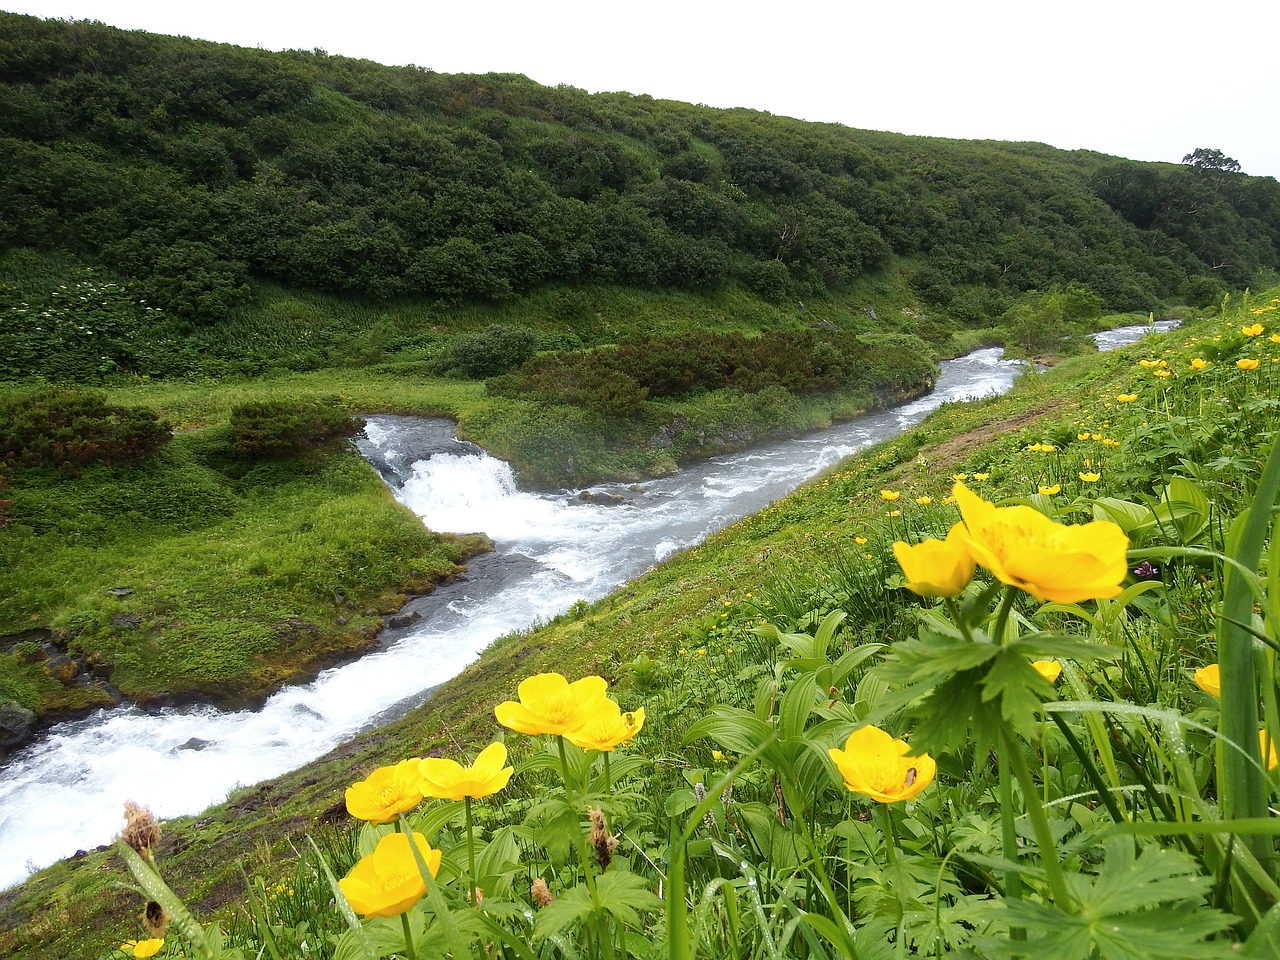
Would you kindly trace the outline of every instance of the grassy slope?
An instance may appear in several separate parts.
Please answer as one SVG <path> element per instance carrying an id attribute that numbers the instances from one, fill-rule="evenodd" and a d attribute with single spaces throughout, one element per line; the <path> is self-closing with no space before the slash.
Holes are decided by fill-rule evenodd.
<path id="1" fill-rule="evenodd" d="M 241 791 L 216 809 L 167 824 L 164 857 L 167 878 L 202 913 L 239 901 L 241 884 L 235 860 L 269 875 L 285 869 L 292 841 L 321 824 L 346 822 L 341 793 L 350 782 L 378 765 L 441 748 L 480 743 L 494 735 L 491 705 L 511 695 L 519 679 L 544 669 L 572 675 L 597 673 L 626 685 L 621 666 L 642 651 L 664 651 L 678 645 L 688 624 L 717 610 L 727 599 L 766 589 L 773 578 L 821 570 L 839 545 L 884 523 L 880 488 L 908 483 L 915 493 L 942 494 L 952 471 L 984 469 L 995 455 L 992 444 L 1025 443 L 1016 432 L 1045 418 L 1066 418 L 1084 394 L 1120 389 L 1132 363 L 1132 350 L 1068 361 L 1046 374 L 1023 378 L 1011 396 L 941 409 L 911 433 L 851 458 L 840 470 L 678 556 L 575 617 L 566 616 L 542 628 L 500 640 L 424 706 L 396 722 L 362 736 L 297 772 Z M 111 854 L 100 850 L 57 864 L 0 898 L 0 955 L 45 958 L 95 955 L 102 931 L 135 909 L 134 899 L 109 887 L 120 874 Z M 138 800 L 145 803 L 145 785 L 140 784 Z"/>

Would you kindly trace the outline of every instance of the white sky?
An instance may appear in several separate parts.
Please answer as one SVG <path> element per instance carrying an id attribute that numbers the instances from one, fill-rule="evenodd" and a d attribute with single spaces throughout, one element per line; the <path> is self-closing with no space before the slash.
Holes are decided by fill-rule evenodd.
<path id="1" fill-rule="evenodd" d="M 850 127 L 954 138 L 1037 141 L 1068 149 L 1085 148 L 1138 160 L 1177 162 L 1196 147 L 1217 148 L 1238 161 L 1246 173 L 1280 178 L 1280 77 L 1272 46 L 1280 30 L 1280 1 L 1240 0 L 1221 6 L 1206 0 L 851 0 L 774 2 L 707 0 L 592 0 L 443 0 L 286 3 L 256 0 L 0 0 L 3 9 L 45 17 L 97 20 L 120 27 L 277 50 L 322 48 L 328 52 L 395 65 L 412 63 L 446 73 L 513 72 L 547 85 L 567 84 L 593 92 L 618 90 L 719 107 L 743 106 L 808 120 L 844 123 Z"/>

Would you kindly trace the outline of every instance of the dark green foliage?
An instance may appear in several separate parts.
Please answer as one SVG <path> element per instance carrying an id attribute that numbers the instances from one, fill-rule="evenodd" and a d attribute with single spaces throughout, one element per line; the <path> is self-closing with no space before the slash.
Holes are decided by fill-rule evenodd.
<path id="1" fill-rule="evenodd" d="M 859 388 L 889 396 L 910 392 L 930 382 L 935 370 L 927 345 L 914 337 L 902 335 L 862 336 L 838 330 L 815 331 L 794 330 L 767 332 L 755 338 L 738 333 L 705 333 L 629 339 L 615 348 L 539 357 L 509 375 L 488 381 L 490 394 L 529 397 L 556 403 L 566 403 L 610 414 L 638 413 L 646 397 L 671 398 L 726 389 L 752 394 L 774 389 L 796 396 L 838 389 Z"/>
<path id="2" fill-rule="evenodd" d="M 893 255 L 912 259 L 914 289 L 926 304 L 967 324 L 988 324 L 1020 293 L 1074 282 L 1091 286 L 1112 310 L 1153 309 L 1191 277 L 1213 277 L 1240 288 L 1280 261 L 1280 185 L 1234 172 L 1218 151 L 1196 151 L 1189 167 L 1132 163 L 1029 145 L 927 140 L 623 95 L 543 87 L 519 75 L 451 76 L 299 51 L 273 53 L 4 13 L 0 26 L 0 248 L 68 252 L 113 269 L 169 315 L 204 327 L 249 301 L 255 281 L 388 301 L 423 297 L 448 303 L 505 302 L 542 285 L 613 284 L 709 292 L 737 282 L 769 300 L 820 296 L 883 270 Z"/>
<path id="3" fill-rule="evenodd" d="M 143 408 L 128 408 L 107 404 L 104 394 L 48 387 L 40 391 L 0 402 L 0 459 L 13 467 L 55 467 L 63 472 L 75 474 L 90 464 L 110 464 L 147 455 L 167 444 L 172 436 L 170 429 L 154 412 Z"/>
<path id="4" fill-rule="evenodd" d="M 351 416 L 339 406 L 337 399 L 329 401 L 305 400 L 256 401 L 236 406 L 231 413 L 231 425 L 237 453 L 251 457 L 291 457 L 354 436 L 364 427 L 364 421 Z"/>
<path id="5" fill-rule="evenodd" d="M 504 325 L 490 325 L 478 333 L 459 336 L 452 345 L 452 358 L 455 365 L 464 376 L 473 379 L 482 379 L 499 375 L 523 364 L 532 358 L 537 348 L 537 337 L 532 331 Z"/>

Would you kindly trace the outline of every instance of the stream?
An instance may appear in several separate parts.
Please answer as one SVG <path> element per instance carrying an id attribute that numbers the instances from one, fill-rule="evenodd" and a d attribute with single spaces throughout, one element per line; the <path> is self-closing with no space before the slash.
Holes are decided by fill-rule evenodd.
<path id="1" fill-rule="evenodd" d="M 1001 360 L 1001 349 L 991 347 L 945 363 L 933 393 L 892 410 L 870 414 L 816 433 L 698 462 L 668 477 L 638 485 L 598 484 L 589 489 L 596 502 L 580 499 L 578 491 L 536 493 L 519 490 L 510 465 L 456 439 L 449 421 L 371 415 L 358 446 L 396 494 L 432 531 L 488 533 L 497 551 L 470 561 L 466 577 L 412 602 L 403 612 L 416 621 L 382 632 L 380 649 L 304 683 L 279 690 L 259 710 L 223 711 L 206 705 L 146 710 L 127 705 L 57 725 L 11 757 L 0 773 L 0 890 L 11 886 L 56 860 L 110 841 L 119 832 L 126 798 L 149 806 L 160 819 L 194 814 L 224 799 L 229 792 L 298 768 L 367 728 L 380 725 L 423 702 L 432 688 L 461 672 L 493 640 L 563 613 L 577 600 L 597 600 L 671 555 L 773 502 L 854 452 L 910 428 L 944 403 L 1004 393 L 1023 365 Z M 1151 329 L 1145 325 L 1096 334 L 1100 350 L 1134 342 Z"/>

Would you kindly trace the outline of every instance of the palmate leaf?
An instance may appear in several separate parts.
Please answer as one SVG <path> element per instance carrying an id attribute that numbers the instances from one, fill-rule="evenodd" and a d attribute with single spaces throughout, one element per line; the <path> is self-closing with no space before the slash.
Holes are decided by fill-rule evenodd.
<path id="1" fill-rule="evenodd" d="M 1070 913 L 1055 905 L 1044 905 L 1025 900 L 1005 901 L 1008 926 L 1027 930 L 1028 940 L 988 945 L 992 955 L 1012 957 L 1053 957 L 1057 960 L 1084 960 L 1096 956 L 1104 960 L 1211 960 L 1239 955 L 1229 943 L 1206 939 L 1228 928 L 1235 918 L 1203 904 L 1202 897 L 1213 880 L 1198 873 L 1194 860 L 1179 851 L 1152 845 L 1135 856 L 1131 840 L 1118 835 L 1105 841 L 1106 857 L 1096 876 L 1069 874 L 1065 879 L 1078 908 Z"/>

